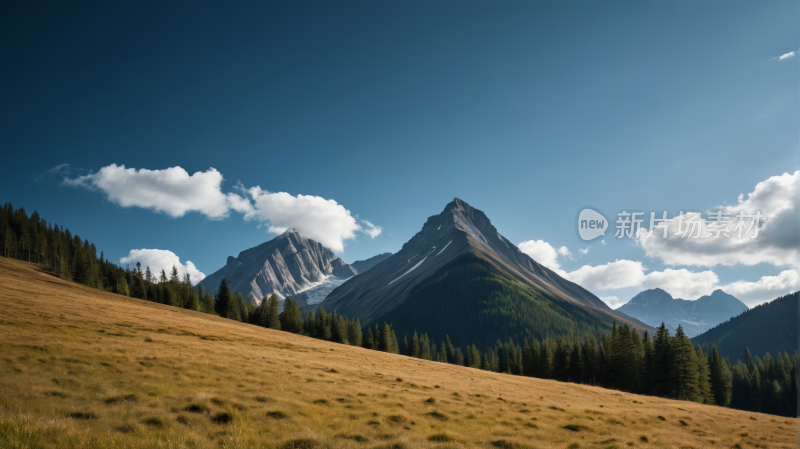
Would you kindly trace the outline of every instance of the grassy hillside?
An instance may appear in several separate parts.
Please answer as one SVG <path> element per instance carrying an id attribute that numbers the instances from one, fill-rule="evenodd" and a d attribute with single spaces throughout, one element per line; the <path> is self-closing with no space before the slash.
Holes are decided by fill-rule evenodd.
<path id="1" fill-rule="evenodd" d="M 752 354 L 762 356 L 768 352 L 774 356 L 778 353 L 785 351 L 792 355 L 797 350 L 800 292 L 796 292 L 756 307 L 692 339 L 695 344 L 712 346 L 715 342 L 722 357 L 729 357 L 733 363 L 738 359 L 743 359 L 744 350 L 749 347 Z"/>
<path id="2" fill-rule="evenodd" d="M 447 264 L 413 289 L 408 300 L 379 319 L 379 323 L 387 322 L 392 324 L 400 341 L 407 335 L 410 339 L 414 331 L 427 332 L 430 338 L 438 344 L 448 335 L 455 346 L 465 347 L 470 344 L 476 344 L 481 350 L 494 345 L 498 338 L 505 343 L 512 337 L 519 344 L 528 333 L 539 339 L 569 335 L 584 337 L 591 335 L 597 337 L 610 331 L 611 326 L 581 310 L 562 301 L 553 301 L 506 275 L 488 261 L 469 252 Z"/>
<path id="3" fill-rule="evenodd" d="M 506 375 L 426 361 L 336 344 L 239 323 L 200 313 L 106 293 L 52 277 L 23 262 L 0 259 L 0 447 L 40 448 L 175 447 L 198 448 L 243 447 L 344 447 L 361 448 L 470 447 L 491 448 L 715 447 L 754 446 L 777 448 L 796 447 L 796 420 L 538 379 Z"/>

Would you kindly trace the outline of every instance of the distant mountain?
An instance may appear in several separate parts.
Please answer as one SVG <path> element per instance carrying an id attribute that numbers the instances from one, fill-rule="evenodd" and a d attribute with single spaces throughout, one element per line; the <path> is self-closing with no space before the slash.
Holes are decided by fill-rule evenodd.
<path id="1" fill-rule="evenodd" d="M 736 298 L 720 290 L 716 290 L 710 295 L 704 296 L 695 301 L 676 299 L 662 289 L 657 288 L 640 292 L 626 304 L 618 308 L 617 310 L 657 328 L 663 322 L 673 333 L 680 324 L 687 336 L 692 337 L 700 334 L 732 317 L 736 316 L 748 310 L 747 306 Z"/>
<path id="2" fill-rule="evenodd" d="M 695 344 L 710 346 L 716 344 L 721 356 L 730 358 L 734 364 L 737 359 L 743 359 L 744 349 L 749 348 L 752 354 L 761 357 L 768 351 L 774 358 L 778 352 L 785 351 L 792 354 L 798 351 L 798 319 L 800 319 L 800 292 L 796 292 L 755 307 L 735 317 L 692 339 Z"/>
<path id="3" fill-rule="evenodd" d="M 303 304 L 313 304 L 320 301 L 333 289 L 357 273 L 356 269 L 347 264 L 332 252 L 316 241 L 302 237 L 296 230 L 290 228 L 275 239 L 239 253 L 237 257 L 229 256 L 225 266 L 198 283 L 214 296 L 223 278 L 227 279 L 228 284 L 233 292 L 240 292 L 246 298 L 259 305 L 263 297 L 276 293 L 281 300 L 291 297 Z"/>
<path id="4" fill-rule="evenodd" d="M 447 334 L 455 345 L 475 344 L 485 347 L 494 344 L 499 337 L 504 342 L 513 337 L 518 344 L 529 332 L 537 338 L 566 335 L 597 335 L 610 329 L 611 322 L 625 323 L 643 330 L 648 326 L 610 308 L 593 294 L 576 284 L 566 280 L 520 251 L 517 246 L 500 235 L 485 214 L 457 198 L 445 207 L 442 213 L 430 217 L 419 232 L 406 243 L 399 252 L 387 258 L 364 273 L 352 278 L 331 292 L 319 306 L 349 316 L 358 316 L 364 326 L 387 322 L 393 325 L 400 341 L 413 335 L 414 331 L 426 332 L 438 345 Z"/>
<path id="5" fill-rule="evenodd" d="M 350 266 L 357 270 L 359 274 L 365 272 L 376 265 L 380 262 L 386 259 L 393 254 L 389 252 L 377 255 L 365 260 L 356 261 L 350 264 Z"/>

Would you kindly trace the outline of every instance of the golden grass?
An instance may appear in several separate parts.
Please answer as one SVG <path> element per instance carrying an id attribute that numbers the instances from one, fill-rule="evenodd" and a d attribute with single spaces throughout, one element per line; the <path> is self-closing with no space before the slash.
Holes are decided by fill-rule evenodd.
<path id="1" fill-rule="evenodd" d="M 796 420 L 613 391 L 593 387 L 493 373 L 339 345 L 93 290 L 43 274 L 34 265 L 0 258 L 0 447 L 58 447 L 232 447 L 319 448 L 330 447 L 373 448 L 459 447 L 512 448 L 695 447 L 748 447 L 793 448 L 797 445 Z"/>

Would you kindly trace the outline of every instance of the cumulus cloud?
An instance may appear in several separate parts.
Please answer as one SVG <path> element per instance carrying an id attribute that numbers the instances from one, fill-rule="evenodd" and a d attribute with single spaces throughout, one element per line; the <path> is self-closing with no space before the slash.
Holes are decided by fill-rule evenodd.
<path id="1" fill-rule="evenodd" d="M 82 187 L 103 192 L 109 200 L 123 207 L 139 207 L 165 213 L 173 217 L 180 217 L 189 212 L 198 212 L 214 220 L 226 218 L 232 210 L 244 215 L 245 220 L 257 220 L 266 224 L 269 232 L 280 233 L 292 226 L 303 235 L 319 242 L 340 254 L 344 249 L 344 240 L 355 238 L 355 232 L 374 238 L 382 233 L 382 228 L 366 220 L 359 219 L 335 201 L 315 196 L 298 195 L 293 196 L 285 192 L 267 192 L 258 186 L 248 189 L 238 182 L 234 187 L 242 192 L 243 196 L 236 193 L 223 193 L 221 189 L 223 175 L 214 168 L 190 174 L 179 166 L 158 170 L 127 168 L 123 165 L 113 164 L 102 168 L 96 173 L 64 179 L 64 185 Z"/>
<path id="2" fill-rule="evenodd" d="M 602 296 L 598 298 L 600 299 L 607 304 L 610 308 L 615 309 L 623 305 L 625 303 L 616 296 Z"/>
<path id="3" fill-rule="evenodd" d="M 360 221 L 348 210 L 334 200 L 329 200 L 318 196 L 304 195 L 293 196 L 285 192 L 269 192 L 257 186 L 248 190 L 254 204 L 253 211 L 246 215 L 246 219 L 254 219 L 268 223 L 268 231 L 274 233 L 281 233 L 291 227 L 295 228 L 301 235 L 319 242 L 335 252 L 340 253 L 344 251 L 344 241 L 355 238 L 355 232 L 362 232 L 373 238 L 381 233 L 383 229 L 364 220 Z"/>
<path id="4" fill-rule="evenodd" d="M 743 280 L 737 281 L 722 287 L 723 291 L 736 297 L 751 307 L 768 300 L 773 299 L 800 290 L 800 275 L 797 270 L 792 269 L 783 271 L 776 276 L 764 276 L 755 282 L 748 282 Z"/>
<path id="5" fill-rule="evenodd" d="M 583 255 L 584 255 L 588 254 L 589 250 L 590 250 L 591 246 L 589 246 L 583 249 L 579 249 L 579 252 Z"/>
<path id="6" fill-rule="evenodd" d="M 596 266 L 585 265 L 576 270 L 569 273 L 563 273 L 564 277 L 592 291 L 598 291 L 611 290 L 641 285 L 645 279 L 645 267 L 641 262 L 622 259 Z"/>
<path id="7" fill-rule="evenodd" d="M 361 220 L 362 225 L 363 223 L 363 228 L 362 232 L 367 235 L 373 239 L 382 233 L 382 227 L 377 226 L 366 220 Z"/>
<path id="8" fill-rule="evenodd" d="M 724 211 L 732 221 L 728 227 L 730 237 L 708 238 L 710 221 L 693 214 L 683 214 L 661 224 L 668 229 L 667 238 L 662 238 L 662 231 L 658 228 L 649 239 L 644 232 L 640 232 L 636 241 L 645 251 L 647 256 L 659 259 L 669 265 L 711 266 L 718 265 L 752 265 L 767 263 L 777 266 L 789 266 L 797 263 L 800 246 L 800 191 L 800 171 L 772 177 L 757 184 L 747 198 L 740 194 L 737 205 L 715 207 L 711 212 Z M 739 213 L 753 214 L 758 210 L 764 217 L 756 238 L 751 238 L 756 231 L 747 232 L 751 219 L 745 218 L 746 225 L 740 239 L 738 232 L 734 232 Z M 701 238 L 682 238 L 676 233 L 681 225 L 686 229 L 689 218 L 698 221 Z"/>
<path id="9" fill-rule="evenodd" d="M 717 287 L 719 280 L 716 274 L 711 271 L 693 272 L 686 269 L 669 269 L 647 273 L 648 269 L 641 262 L 622 259 L 596 266 L 585 265 L 574 271 L 561 274 L 566 278 L 592 291 L 605 291 L 632 287 L 642 289 L 661 288 L 677 298 L 692 299 L 709 294 Z"/>
<path id="10" fill-rule="evenodd" d="M 184 264 L 180 263 L 180 258 L 175 254 L 168 250 L 152 249 L 131 249 L 128 255 L 120 259 L 120 264 L 134 264 L 141 261 L 143 271 L 148 265 L 157 278 L 160 274 L 162 268 L 169 278 L 172 271 L 173 266 L 176 268 L 182 281 L 185 274 L 189 273 L 191 282 L 195 284 L 204 279 L 206 275 L 198 270 L 192 262 L 188 261 Z"/>
<path id="11" fill-rule="evenodd" d="M 561 269 L 560 264 L 557 259 L 559 255 L 572 259 L 572 253 L 564 246 L 556 249 L 547 242 L 540 240 L 527 240 L 520 243 L 518 247 L 521 251 L 529 256 L 542 265 L 559 273 L 564 273 Z"/>
<path id="12" fill-rule="evenodd" d="M 221 219 L 227 216 L 230 209 L 248 212 L 246 204 L 247 200 L 234 193 L 224 194 L 220 189 L 223 178 L 221 173 L 213 168 L 190 175 L 187 171 L 178 166 L 160 170 L 154 170 L 127 168 L 123 165 L 111 164 L 94 173 L 72 179 L 65 178 L 64 184 L 98 190 L 106 194 L 107 198 L 123 207 L 140 207 L 168 214 L 173 217 L 179 217 L 194 211 L 201 213 L 212 219 Z"/>
<path id="13" fill-rule="evenodd" d="M 736 297 L 751 307 L 789 293 L 800 290 L 800 273 L 795 269 L 786 270 L 775 276 L 764 276 L 754 282 L 742 280 L 725 285 L 720 285 L 719 277 L 711 270 L 695 272 L 687 269 L 668 269 L 646 273 L 648 268 L 639 261 L 617 260 L 606 264 L 595 266 L 586 265 L 572 272 L 560 272 L 562 276 L 594 292 L 627 288 L 636 288 L 642 290 L 661 288 L 676 298 L 694 300 L 702 296 L 711 294 L 715 289 L 720 289 Z"/>

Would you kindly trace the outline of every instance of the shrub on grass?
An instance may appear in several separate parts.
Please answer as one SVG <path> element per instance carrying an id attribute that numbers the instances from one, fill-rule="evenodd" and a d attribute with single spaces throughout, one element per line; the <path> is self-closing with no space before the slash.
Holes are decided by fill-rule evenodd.
<path id="1" fill-rule="evenodd" d="M 455 438 L 445 433 L 437 433 L 439 434 L 434 434 L 427 437 L 428 442 L 429 441 L 436 442 L 451 442 L 455 440 Z"/>
<path id="2" fill-rule="evenodd" d="M 154 417 L 149 417 L 143 420 L 142 423 L 150 427 L 157 428 L 163 428 L 167 425 L 166 421 L 159 417 L 158 417 L 152 416 Z"/>
<path id="3" fill-rule="evenodd" d="M 275 419 L 284 419 L 288 418 L 288 414 L 282 411 L 278 410 L 279 411 L 271 411 L 266 413 L 266 416 Z"/>
<path id="4" fill-rule="evenodd" d="M 200 402 L 196 402 L 198 403 L 193 403 L 186 407 L 185 410 L 186 411 L 194 413 L 206 413 L 210 411 L 209 407 L 204 403 Z"/>
<path id="5" fill-rule="evenodd" d="M 387 417 L 388 420 L 397 423 L 404 423 L 407 421 L 407 417 L 402 415 L 391 415 Z"/>
<path id="6" fill-rule="evenodd" d="M 318 399 L 313 401 L 313 404 L 322 405 L 328 405 L 331 403 L 326 399 Z"/>
<path id="7" fill-rule="evenodd" d="M 75 411 L 67 414 L 68 418 L 85 420 L 96 419 L 97 415 L 93 412 L 85 411 Z"/>
<path id="8" fill-rule="evenodd" d="M 426 413 L 425 415 L 433 419 L 436 419 L 441 421 L 445 421 L 449 419 L 448 417 L 440 412 L 436 411 L 431 411 L 433 412 Z"/>
<path id="9" fill-rule="evenodd" d="M 133 402 L 138 400 L 138 396 L 132 392 L 128 394 L 120 395 L 112 397 L 105 399 L 105 404 L 114 404 L 118 402 Z"/>
<path id="10" fill-rule="evenodd" d="M 211 419 L 214 423 L 219 424 L 228 424 L 232 422 L 233 420 L 233 416 L 230 412 L 226 412 L 222 411 L 224 412 L 219 412 L 214 415 Z"/>
<path id="11" fill-rule="evenodd" d="M 569 430 L 575 432 L 583 430 L 588 430 L 588 427 L 585 426 L 580 424 L 574 423 L 571 423 L 560 426 L 564 429 Z"/>
<path id="12" fill-rule="evenodd" d="M 280 449 L 316 449 L 319 445 L 315 440 L 306 438 L 300 439 L 295 439 L 287 441 L 280 445 Z"/>
<path id="13" fill-rule="evenodd" d="M 435 398 L 431 397 L 429 398 L 428 399 L 424 401 L 429 404 L 434 404 L 436 402 Z"/>

